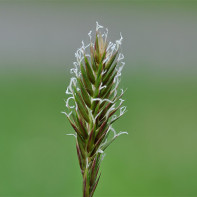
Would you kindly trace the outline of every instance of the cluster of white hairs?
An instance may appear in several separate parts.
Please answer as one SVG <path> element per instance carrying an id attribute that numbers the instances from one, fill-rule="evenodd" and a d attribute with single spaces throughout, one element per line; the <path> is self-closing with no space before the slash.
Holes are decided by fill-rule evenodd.
<path id="1" fill-rule="evenodd" d="M 90 41 L 86 46 L 83 40 L 82 44 L 80 48 L 79 47 L 75 53 L 76 62 L 73 62 L 74 67 L 70 69 L 70 73 L 75 75 L 70 79 L 70 82 L 68 88 L 67 86 L 66 94 L 71 96 L 64 102 L 66 103 L 66 107 L 69 109 L 69 113 L 63 112 L 65 115 L 69 117 L 73 111 L 70 109 L 75 108 L 77 111 L 77 105 L 74 98 L 74 95 L 72 86 L 74 85 L 76 86 L 78 91 L 80 90 L 77 86 L 77 80 L 81 75 L 80 66 L 84 58 L 84 54 L 88 59 L 91 57 L 88 51 L 90 51 L 90 47 L 95 45 L 92 41 L 92 32 L 91 30 L 88 34 Z M 109 61 L 113 54 L 119 50 L 119 56 L 118 54 L 117 60 L 118 64 L 116 69 L 117 73 L 115 77 L 114 78 L 114 83 L 115 85 L 113 90 L 112 91 L 114 94 L 114 99 L 117 95 L 117 91 L 119 83 L 120 83 L 122 70 L 125 64 L 124 60 L 124 56 L 122 52 L 120 52 L 120 48 L 122 43 L 123 38 L 121 32 L 120 34 L 120 39 L 115 41 L 115 43 L 111 42 L 108 43 L 106 50 L 106 55 L 103 61 L 103 63 L 107 63 Z M 108 29 L 100 25 L 96 21 L 96 27 L 97 37 L 101 36 L 104 43 L 107 44 Z M 115 115 L 112 116 L 111 121 L 112 122 L 119 118 L 121 116 L 126 112 L 126 106 L 120 107 L 124 101 L 124 100 L 120 98 L 124 92 L 121 88 L 121 95 L 117 97 L 120 102 L 118 107 L 120 108 L 120 112 L 119 116 Z M 101 103 L 105 101 L 109 102 L 114 103 L 111 107 L 106 115 L 107 117 L 112 110 L 116 109 L 115 105 L 117 101 L 117 99 L 113 100 L 97 98 L 91 98 L 91 101 L 97 100 Z M 109 132 L 111 129 L 114 133 L 114 139 L 120 135 L 121 134 L 126 133 L 128 132 L 120 132 L 117 134 L 115 130 L 110 125 Z M 91 115 L 94 122 L 95 120 L 99 114 L 95 117 L 94 118 L 90 109 L 90 117 Z M 69 105 L 70 100 L 74 100 L 75 104 Z M 100 85 L 100 90 L 107 87 Z"/>

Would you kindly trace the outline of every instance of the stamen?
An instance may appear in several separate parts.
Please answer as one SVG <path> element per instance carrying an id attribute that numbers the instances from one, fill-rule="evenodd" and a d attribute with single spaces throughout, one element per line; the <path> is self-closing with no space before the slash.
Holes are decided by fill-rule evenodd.
<path id="1" fill-rule="evenodd" d="M 91 30 L 88 34 L 89 38 L 90 38 L 90 42 L 91 42 L 92 36 L 92 32 Z"/>
<path id="2" fill-rule="evenodd" d="M 66 115 L 68 117 L 70 117 L 71 113 L 72 115 L 72 110 L 68 115 L 66 112 L 61 112 L 61 113 Z"/>
<path id="3" fill-rule="evenodd" d="M 67 108 L 71 108 L 71 109 L 75 107 L 75 105 L 71 105 L 70 107 L 69 102 L 72 98 L 75 102 L 74 97 L 69 97 L 66 101 L 66 106 Z"/>
<path id="4" fill-rule="evenodd" d="M 75 134 L 65 134 L 69 136 L 75 136 L 73 137 L 77 138 L 77 135 Z"/>
<path id="5" fill-rule="evenodd" d="M 121 53 L 120 53 L 117 60 L 118 62 L 123 59 L 124 59 L 124 55 Z"/>
<path id="6" fill-rule="evenodd" d="M 97 31 L 101 28 L 103 28 L 103 26 L 99 25 L 97 21 L 96 22 L 96 31 Z"/>
<path id="7" fill-rule="evenodd" d="M 114 103 L 114 102 L 108 99 L 94 98 L 90 99 L 93 101 L 100 101 L 100 104 L 105 101 L 109 102 L 110 103 Z"/>

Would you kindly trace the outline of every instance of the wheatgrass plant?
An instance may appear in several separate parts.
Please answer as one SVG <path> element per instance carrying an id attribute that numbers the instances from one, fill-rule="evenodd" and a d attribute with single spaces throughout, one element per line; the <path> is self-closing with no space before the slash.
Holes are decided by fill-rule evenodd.
<path id="1" fill-rule="evenodd" d="M 122 132 L 116 133 L 115 129 L 111 125 L 124 114 L 126 110 L 126 107 L 122 105 L 124 101 L 122 98 L 124 92 L 121 88 L 120 93 L 118 93 L 118 87 L 120 82 L 121 72 L 125 64 L 123 61 L 124 57 L 120 50 L 123 38 L 120 33 L 120 39 L 113 43 L 107 41 L 108 29 L 105 29 L 96 22 L 96 31 L 94 44 L 92 41 L 92 31 L 89 32 L 90 43 L 86 46 L 82 40 L 82 46 L 75 53 L 76 61 L 70 73 L 75 76 L 71 77 L 69 86 L 67 88 L 66 92 L 70 97 L 65 101 L 68 112 L 63 112 L 67 117 L 75 132 L 76 133 L 68 135 L 73 135 L 76 139 L 76 146 L 79 163 L 83 179 L 83 197 L 92 197 L 99 181 L 100 175 L 98 175 L 100 164 L 103 159 L 105 150 L 116 138 L 122 134 L 127 134 L 127 132 Z M 119 116 L 114 114 L 119 110 Z M 109 138 L 112 131 L 113 137 Z"/>

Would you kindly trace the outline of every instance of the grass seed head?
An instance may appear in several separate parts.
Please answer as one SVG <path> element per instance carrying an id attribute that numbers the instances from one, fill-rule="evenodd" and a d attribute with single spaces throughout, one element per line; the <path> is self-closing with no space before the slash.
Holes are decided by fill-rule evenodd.
<path id="1" fill-rule="evenodd" d="M 66 101 L 67 112 L 63 112 L 67 117 L 74 130 L 74 135 L 76 139 L 76 145 L 78 158 L 83 178 L 83 197 L 92 197 L 100 178 L 98 175 L 100 164 L 103 158 L 105 149 L 119 136 L 122 134 L 127 134 L 127 132 L 121 132 L 117 133 L 111 125 L 122 116 L 126 111 L 126 107 L 122 106 L 124 101 L 122 98 L 124 91 L 118 88 L 120 83 L 122 70 L 125 64 L 123 60 L 124 56 L 121 52 L 121 46 L 123 38 L 120 32 L 120 39 L 114 43 L 107 41 L 108 33 L 108 29 L 100 25 L 96 21 L 96 29 L 93 42 L 92 30 L 88 34 L 91 41 L 86 46 L 82 40 L 82 45 L 75 53 L 76 60 L 73 64 L 74 66 L 70 71 L 72 75 L 69 86 L 67 87 L 66 94 L 70 96 Z M 111 131 L 113 133 L 113 137 L 109 139 Z M 73 99 L 74 104 L 70 104 Z M 115 114 L 119 111 L 118 115 Z"/>

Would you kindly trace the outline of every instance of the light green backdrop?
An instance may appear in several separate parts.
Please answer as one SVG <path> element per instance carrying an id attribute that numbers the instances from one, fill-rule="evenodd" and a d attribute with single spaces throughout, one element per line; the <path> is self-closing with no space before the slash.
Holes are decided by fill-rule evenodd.
<path id="1" fill-rule="evenodd" d="M 94 197 L 125 196 L 197 196 L 197 62 L 197 2 L 193 1 L 71 1 L 30 1 L 0 1 L 0 197 L 46 197 L 81 196 L 81 177 L 76 154 L 74 138 L 65 135 L 73 131 L 65 117 L 60 112 L 65 110 L 64 100 L 66 97 L 65 92 L 70 76 L 69 71 L 74 60 L 74 52 L 81 44 L 81 40 L 88 41 L 88 31 L 95 28 L 95 20 L 109 28 L 109 40 L 118 39 L 121 31 L 124 37 L 123 48 L 126 64 L 123 72 L 121 88 L 129 87 L 124 97 L 129 110 L 122 119 L 114 125 L 117 130 L 128 131 L 129 135 L 121 136 L 108 150 L 101 169 L 102 176 Z"/>

